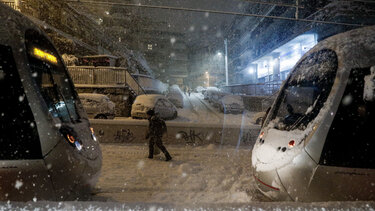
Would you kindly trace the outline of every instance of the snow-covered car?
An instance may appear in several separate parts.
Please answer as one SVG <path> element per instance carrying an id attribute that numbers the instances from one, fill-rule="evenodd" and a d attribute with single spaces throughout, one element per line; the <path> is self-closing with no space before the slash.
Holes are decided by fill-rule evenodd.
<path id="1" fill-rule="evenodd" d="M 219 91 L 220 90 L 216 87 L 207 87 L 206 91 L 204 93 L 204 98 L 205 100 L 209 100 L 209 97 L 210 99 L 212 95 Z"/>
<path id="2" fill-rule="evenodd" d="M 167 95 L 168 100 L 173 103 L 176 107 L 181 108 L 183 108 L 183 94 L 181 90 L 178 85 L 171 85 L 173 86 L 169 87 L 169 91 Z"/>
<path id="3" fill-rule="evenodd" d="M 202 93 L 203 94 L 206 90 L 207 89 L 201 86 L 197 86 L 195 89 L 195 92 L 200 93 Z"/>
<path id="4" fill-rule="evenodd" d="M 146 120 L 147 116 L 146 112 L 151 109 L 153 109 L 157 115 L 158 115 L 163 119 L 172 119 L 176 118 L 178 114 L 177 109 L 164 95 L 156 94 L 149 94 L 145 95 L 141 95 L 137 96 L 132 106 L 131 113 L 131 117 L 134 118 L 142 118 Z"/>
<path id="5" fill-rule="evenodd" d="M 219 101 L 219 109 L 221 112 L 228 113 L 242 113 L 244 110 L 244 104 L 241 96 L 235 95 L 224 95 Z"/>
<path id="6" fill-rule="evenodd" d="M 80 92 L 79 97 L 87 114 L 89 118 L 100 119 L 113 119 L 115 116 L 115 103 L 112 102 L 106 95 L 94 93 L 81 93 Z"/>
<path id="7" fill-rule="evenodd" d="M 207 99 L 209 103 L 210 103 L 215 107 L 220 108 L 218 107 L 222 104 L 221 99 L 225 96 L 230 94 L 219 90 L 212 90 L 207 94 L 208 98 L 207 96 L 208 99 Z M 207 89 L 206 93 L 208 91 Z"/>

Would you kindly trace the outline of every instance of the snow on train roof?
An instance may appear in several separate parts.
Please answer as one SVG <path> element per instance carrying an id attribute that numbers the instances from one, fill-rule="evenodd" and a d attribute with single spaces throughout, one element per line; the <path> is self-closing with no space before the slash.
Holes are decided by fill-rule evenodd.
<path id="1" fill-rule="evenodd" d="M 319 51 L 325 49 L 329 49 L 335 51 L 338 57 L 339 61 L 339 66 L 341 65 L 355 67 L 368 67 L 373 65 L 373 61 L 375 61 L 375 36 L 373 36 L 375 33 L 375 26 L 368 26 L 341 33 L 330 37 L 320 42 L 303 56 L 296 65 L 296 66 L 308 56 L 313 52 Z"/>

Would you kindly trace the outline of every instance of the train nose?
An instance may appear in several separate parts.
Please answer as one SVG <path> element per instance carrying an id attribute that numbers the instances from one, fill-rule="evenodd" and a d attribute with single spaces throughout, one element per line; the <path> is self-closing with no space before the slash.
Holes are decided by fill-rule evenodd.
<path id="1" fill-rule="evenodd" d="M 259 191 L 261 191 L 264 195 L 273 200 L 280 201 L 292 201 L 291 197 L 289 195 L 286 191 L 282 184 L 278 175 L 276 169 L 274 170 L 267 171 L 265 172 L 261 172 L 253 171 L 253 176 L 256 184 Z"/>

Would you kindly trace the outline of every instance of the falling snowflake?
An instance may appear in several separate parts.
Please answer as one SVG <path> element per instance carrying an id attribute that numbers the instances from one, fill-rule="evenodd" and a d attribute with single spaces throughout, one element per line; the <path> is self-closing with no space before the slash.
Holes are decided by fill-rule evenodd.
<path id="1" fill-rule="evenodd" d="M 170 40 L 170 41 L 172 45 L 176 42 L 176 38 L 172 37 Z"/>
<path id="2" fill-rule="evenodd" d="M 18 180 L 16 180 L 15 187 L 15 188 L 19 190 L 23 185 L 23 182 Z"/>
<path id="3" fill-rule="evenodd" d="M 144 166 L 145 162 L 142 160 L 138 162 L 137 167 L 138 169 L 142 169 Z"/>

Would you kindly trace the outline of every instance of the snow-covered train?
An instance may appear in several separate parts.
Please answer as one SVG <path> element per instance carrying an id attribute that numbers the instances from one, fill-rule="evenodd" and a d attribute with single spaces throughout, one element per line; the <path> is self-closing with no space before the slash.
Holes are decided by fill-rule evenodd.
<path id="1" fill-rule="evenodd" d="M 71 80 L 60 56 L 47 36 L 25 16 L 0 3 L 0 200 L 15 200 L 19 201 L 38 200 L 74 200 L 78 198 L 85 198 L 97 181 L 101 169 L 102 157 L 100 148 Z"/>
<path id="2" fill-rule="evenodd" d="M 301 58 L 283 85 L 267 116 L 252 152 L 252 167 L 255 180 L 260 191 L 267 196 L 275 200 L 311 201 L 352 200 L 375 200 L 375 130 L 375 66 L 375 26 L 350 31 L 333 36 L 319 43 Z"/>

